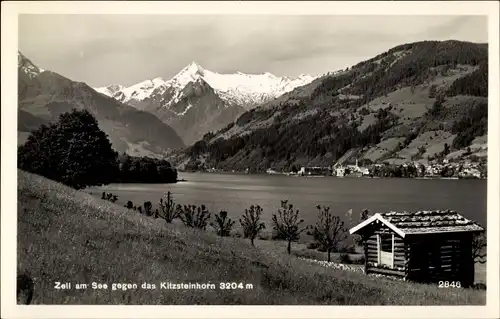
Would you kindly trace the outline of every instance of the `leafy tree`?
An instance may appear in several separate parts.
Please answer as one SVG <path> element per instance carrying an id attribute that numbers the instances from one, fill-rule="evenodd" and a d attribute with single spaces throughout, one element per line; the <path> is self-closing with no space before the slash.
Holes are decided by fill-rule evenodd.
<path id="1" fill-rule="evenodd" d="M 118 159 L 119 174 L 117 178 L 117 182 L 130 183 L 128 182 L 145 183 L 173 183 L 177 182 L 177 172 L 168 161 L 146 157 L 134 157 L 123 153 L 125 154 L 120 155 Z"/>
<path id="2" fill-rule="evenodd" d="M 361 109 L 359 113 L 364 116 L 369 115 L 370 113 L 370 111 L 365 107 L 361 108 Z"/>
<path id="3" fill-rule="evenodd" d="M 448 166 L 445 166 L 441 169 L 440 174 L 443 177 L 452 177 L 454 174 L 454 170 L 453 168 Z"/>
<path id="4" fill-rule="evenodd" d="M 134 207 L 133 202 L 129 200 L 125 206 L 126 208 L 131 209 Z"/>
<path id="5" fill-rule="evenodd" d="M 444 145 L 444 148 L 442 152 L 443 156 L 445 156 L 449 154 L 450 152 L 450 147 L 446 142 Z"/>
<path id="6" fill-rule="evenodd" d="M 229 218 L 227 218 L 227 211 L 220 211 L 220 213 L 215 215 L 215 222 L 211 222 L 210 225 L 211 226 L 216 230 L 218 236 L 224 237 L 228 237 L 229 236 L 233 226 L 235 222 L 233 221 Z"/>
<path id="7" fill-rule="evenodd" d="M 349 228 L 354 226 L 364 221 L 370 217 L 372 215 L 368 209 L 365 209 L 360 212 L 358 218 L 355 218 L 351 208 L 345 215 L 345 219 L 344 219 L 347 223 L 347 225 Z M 360 235 L 356 234 L 352 235 L 354 236 L 353 240 L 356 245 L 361 246 L 363 245 L 363 242 L 364 238 Z"/>
<path id="8" fill-rule="evenodd" d="M 172 223 L 173 219 L 179 218 L 182 212 L 182 206 L 179 204 L 175 205 L 175 204 L 172 198 L 171 192 L 170 191 L 166 193 L 165 200 L 163 200 L 163 198 L 160 199 L 159 204 L 161 211 L 160 217 L 164 219 L 168 223 Z"/>
<path id="9" fill-rule="evenodd" d="M 18 167 L 26 171 L 41 175 L 74 188 L 79 189 L 94 185 L 102 185 L 110 183 L 116 175 L 118 169 L 116 160 L 117 154 L 113 149 L 105 133 L 99 129 L 97 121 L 93 115 L 87 110 L 74 110 L 70 112 L 61 114 L 57 122 L 42 126 L 31 134 L 25 144 L 18 147 Z"/>
<path id="10" fill-rule="evenodd" d="M 291 253 L 291 242 L 296 241 L 300 238 L 300 234 L 307 228 L 301 228 L 301 224 L 305 221 L 302 219 L 298 220 L 299 212 L 298 208 L 295 211 L 293 205 L 288 203 L 288 199 L 281 202 L 281 206 L 278 210 L 277 214 L 273 214 L 272 219 L 273 225 L 273 229 L 275 230 L 277 238 L 282 238 L 288 242 L 287 250 L 290 255 Z"/>
<path id="11" fill-rule="evenodd" d="M 254 246 L 254 241 L 257 236 L 261 230 L 265 229 L 265 224 L 262 222 L 260 222 L 260 217 L 263 211 L 263 209 L 258 205 L 251 205 L 249 209 L 245 209 L 245 213 L 243 214 L 242 219 L 239 220 L 242 227 L 244 231 L 244 237 L 250 239 L 252 246 Z"/>
<path id="12" fill-rule="evenodd" d="M 337 216 L 330 212 L 330 207 L 321 207 L 319 204 L 317 207 L 318 213 L 318 217 L 316 224 L 313 229 L 311 234 L 315 242 L 327 252 L 328 258 L 328 262 L 332 261 L 331 260 L 331 252 L 337 249 L 338 244 L 342 241 L 347 238 L 346 232 L 346 228 L 344 226 L 344 222 Z"/>
<path id="13" fill-rule="evenodd" d="M 430 115 L 434 117 L 438 117 L 441 114 L 443 106 L 444 99 L 442 96 L 438 96 L 432 107 L 432 108 L 429 112 Z"/>
<path id="14" fill-rule="evenodd" d="M 195 205 L 184 205 L 182 209 L 182 213 L 180 214 L 180 218 L 186 227 L 195 228 L 205 230 L 207 225 L 210 214 L 206 208 L 204 204 L 198 207 Z"/>
<path id="15" fill-rule="evenodd" d="M 423 145 L 418 148 L 418 153 L 416 154 L 420 157 L 424 156 L 422 155 L 425 154 L 426 150 L 426 149 L 424 145 Z"/>
<path id="16" fill-rule="evenodd" d="M 474 262 L 477 263 L 485 263 L 486 261 L 486 247 L 487 243 L 485 233 L 480 233 L 482 234 L 475 234 L 473 238 L 473 246 L 472 244 Z"/>

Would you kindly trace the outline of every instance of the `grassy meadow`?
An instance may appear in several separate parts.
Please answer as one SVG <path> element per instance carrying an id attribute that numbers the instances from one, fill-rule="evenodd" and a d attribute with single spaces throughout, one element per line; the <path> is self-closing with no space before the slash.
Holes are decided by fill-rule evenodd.
<path id="1" fill-rule="evenodd" d="M 34 280 L 34 293 L 32 304 L 84 304 L 229 305 L 467 305 L 485 305 L 486 292 L 482 290 L 448 288 L 440 289 L 434 285 L 417 284 L 363 275 L 359 273 L 327 268 L 298 259 L 308 253 L 303 245 L 292 245 L 292 255 L 286 254 L 285 243 L 258 239 L 254 248 L 247 239 L 229 237 L 221 238 L 212 233 L 187 228 L 177 223 L 168 225 L 161 219 L 155 219 L 124 208 L 122 203 L 113 203 L 100 199 L 97 194 L 91 195 L 84 191 L 76 191 L 45 178 L 18 170 L 18 272 L 27 274 Z M 201 290 L 160 289 L 161 282 L 182 283 L 215 283 L 215 289 Z M 218 289 L 221 282 L 241 283 L 249 289 Z M 136 283 L 137 289 L 111 289 L 111 283 Z M 72 282 L 72 288 L 64 290 L 54 288 L 56 282 Z M 108 284 L 108 289 L 91 289 L 91 282 Z M 155 284 L 157 289 L 140 289 L 143 283 Z M 88 289 L 76 290 L 75 283 L 87 283 Z"/>

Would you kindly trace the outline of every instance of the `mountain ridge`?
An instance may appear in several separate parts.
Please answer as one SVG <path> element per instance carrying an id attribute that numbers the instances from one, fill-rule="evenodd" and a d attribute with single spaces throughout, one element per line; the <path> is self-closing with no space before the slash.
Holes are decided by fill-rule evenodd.
<path id="1" fill-rule="evenodd" d="M 118 99 L 125 103 L 129 102 L 132 100 L 141 101 L 150 97 L 151 94 L 160 94 L 165 90 L 171 87 L 182 90 L 189 83 L 202 79 L 218 93 L 229 103 L 236 103 L 242 105 L 248 104 L 255 105 L 260 104 L 264 101 L 277 97 L 292 90 L 296 87 L 306 84 L 318 77 L 302 74 L 297 77 L 280 77 L 268 72 L 257 74 L 250 74 L 238 72 L 232 74 L 213 72 L 204 68 L 194 60 L 169 80 L 159 77 L 142 81 L 127 87 L 119 84 L 112 84 L 108 86 L 95 88 L 96 91 Z M 174 101 L 169 101 L 166 106 L 170 105 Z"/>
<path id="2" fill-rule="evenodd" d="M 302 85 L 313 81 L 316 77 L 304 75 L 295 78 L 283 77 L 278 77 L 268 72 L 260 74 L 247 74 L 240 72 L 229 74 L 222 74 L 208 70 L 195 62 L 191 62 L 169 80 L 158 77 L 140 82 L 128 87 L 115 84 L 105 87 L 96 88 L 96 91 L 155 115 L 165 123 L 173 127 L 183 139 L 185 144 L 189 145 L 200 139 L 206 133 L 215 131 L 234 121 L 236 117 L 246 111 L 273 99 Z"/>

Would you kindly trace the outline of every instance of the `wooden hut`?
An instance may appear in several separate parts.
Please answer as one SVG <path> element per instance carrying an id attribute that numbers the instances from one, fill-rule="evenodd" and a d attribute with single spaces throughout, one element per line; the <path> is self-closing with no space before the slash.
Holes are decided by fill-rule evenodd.
<path id="1" fill-rule="evenodd" d="M 407 280 L 436 283 L 440 281 L 459 282 L 464 288 L 474 284 L 474 264 L 472 244 L 474 235 L 485 230 L 483 228 L 452 210 L 441 211 L 392 212 L 376 214 L 349 230 L 351 234 L 358 234 L 362 236 L 363 240 L 365 259 L 365 273 L 375 273 L 401 277 Z"/>

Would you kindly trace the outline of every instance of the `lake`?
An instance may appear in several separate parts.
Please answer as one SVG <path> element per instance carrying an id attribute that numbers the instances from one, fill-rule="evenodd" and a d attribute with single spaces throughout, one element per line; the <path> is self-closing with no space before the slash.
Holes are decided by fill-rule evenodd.
<path id="1" fill-rule="evenodd" d="M 231 218 L 238 220 L 246 208 L 252 205 L 260 205 L 264 210 L 262 218 L 266 224 L 267 231 L 271 230 L 271 217 L 280 205 L 280 201 L 286 199 L 300 209 L 301 215 L 307 224 L 314 224 L 316 217 L 316 204 L 331 206 L 331 210 L 341 217 L 351 208 L 357 219 L 360 211 L 366 208 L 373 212 L 452 209 L 486 227 L 487 206 L 486 202 L 487 180 L 475 180 L 403 179 L 395 178 L 391 179 L 375 178 L 295 177 L 279 175 L 254 175 L 219 173 L 189 173 L 179 172 L 179 179 L 184 179 L 188 181 L 175 184 L 111 184 L 106 186 L 90 188 L 86 190 L 99 195 L 103 190 L 118 195 L 118 204 L 124 205 L 128 199 L 136 205 L 145 201 L 151 201 L 154 209 L 158 207 L 158 201 L 166 191 L 171 191 L 177 204 L 205 204 L 211 212 L 226 210 Z M 235 226 L 239 229 L 239 222 Z"/>

